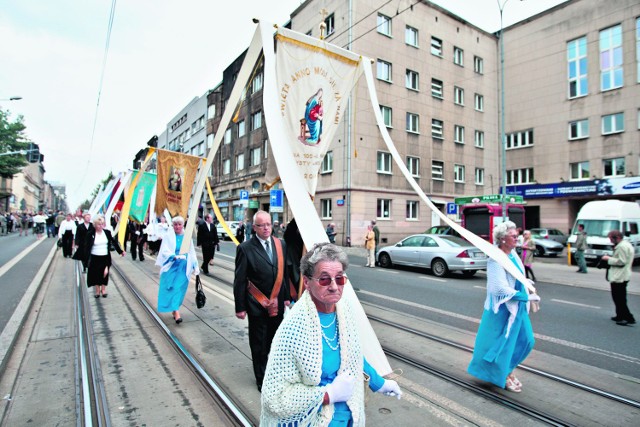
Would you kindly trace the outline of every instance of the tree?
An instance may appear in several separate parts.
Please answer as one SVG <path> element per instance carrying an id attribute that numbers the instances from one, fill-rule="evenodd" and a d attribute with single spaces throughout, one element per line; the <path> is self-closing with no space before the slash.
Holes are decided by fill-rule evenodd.
<path id="1" fill-rule="evenodd" d="M 10 120 L 10 112 L 0 109 L 0 176 L 7 178 L 11 178 L 22 170 L 23 167 L 27 165 L 27 160 L 24 154 L 19 151 L 28 150 L 29 142 L 24 133 L 26 127 L 23 123 L 23 116 L 18 116 L 16 120 L 12 122 Z M 16 153 L 14 154 L 6 154 L 8 153 Z"/>

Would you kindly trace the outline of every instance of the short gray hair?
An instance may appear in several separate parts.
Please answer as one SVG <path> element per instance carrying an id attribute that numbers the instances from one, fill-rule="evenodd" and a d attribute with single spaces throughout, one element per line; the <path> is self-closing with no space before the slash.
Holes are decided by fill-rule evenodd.
<path id="1" fill-rule="evenodd" d="M 496 245 L 500 240 L 502 240 L 509 230 L 516 229 L 516 224 L 511 221 L 506 221 L 501 223 L 494 227 L 493 232 L 493 241 Z"/>
<path id="2" fill-rule="evenodd" d="M 176 216 L 172 218 L 172 224 L 177 223 L 175 222 L 180 222 L 184 225 L 185 222 L 183 217 L 181 216 Z"/>
<path id="3" fill-rule="evenodd" d="M 312 277 L 315 272 L 316 265 L 321 262 L 329 262 L 336 261 L 341 263 L 343 271 L 347 269 L 349 264 L 349 260 L 347 254 L 340 248 L 334 244 L 328 243 L 317 243 L 301 258 L 300 265 L 300 270 L 301 274 L 308 277 Z"/>
<path id="4" fill-rule="evenodd" d="M 93 218 L 92 222 L 95 226 L 98 222 L 105 222 L 104 217 L 102 214 L 98 214 L 94 217 Z"/>

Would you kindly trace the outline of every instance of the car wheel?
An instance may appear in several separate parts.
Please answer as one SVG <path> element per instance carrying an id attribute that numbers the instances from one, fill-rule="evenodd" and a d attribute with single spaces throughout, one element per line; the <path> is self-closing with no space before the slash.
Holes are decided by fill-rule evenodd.
<path id="1" fill-rule="evenodd" d="M 466 270 L 462 272 L 462 273 L 465 278 L 469 278 L 474 276 L 476 274 L 477 270 Z"/>
<path id="2" fill-rule="evenodd" d="M 379 254 L 378 259 L 379 265 L 383 267 L 384 268 L 389 268 L 393 265 L 392 264 L 390 257 L 387 252 L 384 252 Z"/>
<path id="3" fill-rule="evenodd" d="M 535 256 L 543 256 L 545 255 L 545 251 L 543 247 L 538 245 L 536 245 L 536 249 L 534 253 Z"/>
<path id="4" fill-rule="evenodd" d="M 433 274 L 438 277 L 442 277 L 445 276 L 448 272 L 448 267 L 446 263 L 443 259 L 439 258 L 438 258 L 432 261 L 431 268 Z"/>

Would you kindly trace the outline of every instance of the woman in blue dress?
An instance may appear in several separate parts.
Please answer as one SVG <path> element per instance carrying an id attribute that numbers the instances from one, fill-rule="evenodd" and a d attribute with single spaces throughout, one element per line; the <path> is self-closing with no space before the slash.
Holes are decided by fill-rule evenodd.
<path id="1" fill-rule="evenodd" d="M 157 258 L 156 265 L 161 266 L 158 299 L 158 312 L 171 312 L 176 323 L 181 323 L 182 319 L 179 310 L 187 291 L 190 277 L 193 273 L 199 274 L 198 263 L 193 243 L 190 246 L 189 253 L 180 255 L 180 249 L 184 236 L 184 220 L 181 216 L 177 216 L 172 219 L 173 230 L 168 230 L 163 239 Z"/>
<path id="2" fill-rule="evenodd" d="M 476 338 L 473 355 L 468 371 L 471 375 L 513 392 L 522 392 L 522 383 L 515 377 L 513 370 L 527 357 L 534 345 L 534 337 L 529 315 L 529 301 L 540 301 L 539 295 L 529 294 L 525 286 L 491 258 L 487 264 L 487 295 L 481 320 Z M 524 272 L 524 267 L 516 251 L 518 233 L 513 222 L 507 221 L 496 226 L 493 231 L 494 242 L 504 252 L 520 271 Z"/>
<path id="3" fill-rule="evenodd" d="M 341 298 L 347 279 L 345 272 L 348 265 L 347 255 L 338 247 L 329 243 L 321 243 L 313 246 L 301 259 L 301 273 L 306 290 L 281 323 L 272 343 L 262 389 L 262 401 L 261 426 L 355 426 L 365 426 L 364 399 L 364 372 L 369 378 L 369 388 L 373 391 L 400 398 L 402 393 L 396 381 L 383 379 L 367 362 L 363 356 L 354 311 L 358 302 L 352 298 Z"/>

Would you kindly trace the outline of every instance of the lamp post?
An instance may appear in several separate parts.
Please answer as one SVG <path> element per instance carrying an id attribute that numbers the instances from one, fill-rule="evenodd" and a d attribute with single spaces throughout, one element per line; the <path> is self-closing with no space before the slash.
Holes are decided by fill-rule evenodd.
<path id="1" fill-rule="evenodd" d="M 22 99 L 22 97 L 18 96 L 14 96 L 12 97 L 0 99 L 0 101 L 17 101 Z"/>
<path id="2" fill-rule="evenodd" d="M 504 29 L 503 24 L 503 11 L 509 0 L 504 0 L 501 4 L 500 0 L 497 0 L 500 14 L 500 68 L 500 73 L 501 97 L 500 104 L 501 116 L 500 120 L 501 126 L 500 136 L 501 160 L 501 181 L 502 189 L 501 193 L 502 213 L 503 222 L 506 221 L 507 215 L 507 197 L 506 188 L 507 184 L 506 173 L 506 146 L 505 123 L 505 103 L 504 64 L 504 50 L 503 33 Z"/>

